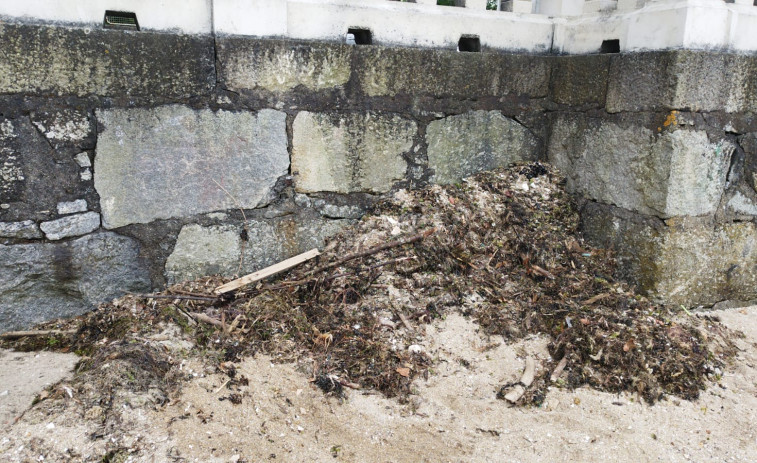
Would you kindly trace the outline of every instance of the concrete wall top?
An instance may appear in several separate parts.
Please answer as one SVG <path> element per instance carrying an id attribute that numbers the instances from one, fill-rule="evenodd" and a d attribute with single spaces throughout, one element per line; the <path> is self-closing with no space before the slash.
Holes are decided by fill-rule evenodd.
<path id="1" fill-rule="evenodd" d="M 189 34 L 207 34 L 212 31 L 211 10 L 212 0 L 5 0 L 0 3 L 0 17 L 28 22 L 54 22 L 91 27 L 102 27 L 106 10 L 131 12 L 136 14 L 141 29 L 150 30 L 179 32 Z"/>
<path id="2" fill-rule="evenodd" d="M 416 0 L 412 2 L 381 0 L 7 0 L 0 3 L 0 19 L 9 22 L 42 23 L 50 22 L 83 27 L 103 27 L 105 10 L 136 13 L 140 29 L 191 34 L 211 34 L 285 38 L 344 42 L 350 29 L 369 30 L 371 44 L 456 49 L 462 38 L 473 38 L 482 49 L 543 53 L 548 52 L 571 54 L 677 49 L 697 49 L 757 52 L 757 7 L 752 0 L 734 0 L 732 4 L 721 0 L 511 0 L 500 3 L 500 11 L 487 10 L 487 0 L 467 0 L 464 8 L 437 5 L 437 0 Z"/>

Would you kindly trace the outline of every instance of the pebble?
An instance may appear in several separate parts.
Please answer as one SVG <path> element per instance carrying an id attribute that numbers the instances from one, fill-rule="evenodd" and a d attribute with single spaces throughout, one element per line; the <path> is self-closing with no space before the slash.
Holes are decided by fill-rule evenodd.
<path id="1" fill-rule="evenodd" d="M 421 345 L 415 344 L 408 346 L 408 351 L 412 353 L 420 353 L 424 352 L 424 349 Z"/>

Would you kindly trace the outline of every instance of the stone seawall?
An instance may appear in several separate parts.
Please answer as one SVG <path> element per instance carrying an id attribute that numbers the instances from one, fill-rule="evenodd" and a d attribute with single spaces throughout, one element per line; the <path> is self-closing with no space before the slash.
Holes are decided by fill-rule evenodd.
<path id="1" fill-rule="evenodd" d="M 584 234 L 596 243 L 616 248 L 625 275 L 647 291 L 672 303 L 709 305 L 725 299 L 757 299 L 757 99 L 757 57 L 686 51 L 565 57 L 475 53 L 229 37 L 193 36 L 6 24 L 0 27 L 0 270 L 0 330 L 20 328 L 44 319 L 80 313 L 121 292 L 149 290 L 198 275 L 245 273 L 321 244 L 324 238 L 360 217 L 381 195 L 399 188 L 454 182 L 469 174 L 524 160 L 550 160 L 566 173 L 569 189 L 582 200 Z"/>

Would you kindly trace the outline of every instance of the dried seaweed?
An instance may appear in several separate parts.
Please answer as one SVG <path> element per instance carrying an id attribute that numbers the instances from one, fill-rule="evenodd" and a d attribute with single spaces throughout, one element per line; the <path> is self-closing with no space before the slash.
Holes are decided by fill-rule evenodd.
<path id="1" fill-rule="evenodd" d="M 341 395 L 344 387 L 376 389 L 388 396 L 408 396 L 413 379 L 426 375 L 433 359 L 412 346 L 421 340 L 425 325 L 453 310 L 475 319 L 484 333 L 514 340 L 535 332 L 551 336 L 550 352 L 554 360 L 536 380 L 520 403 L 541 403 L 553 368 L 563 357 L 568 362 L 559 384 L 575 388 L 586 384 L 605 391 L 634 391 L 652 403 L 667 393 L 693 400 L 733 352 L 728 332 L 714 320 L 705 317 L 683 316 L 674 309 L 660 306 L 635 293 L 634 288 L 614 279 L 615 261 L 610 251 L 588 247 L 577 234 L 578 213 L 555 168 L 536 163 L 481 174 L 455 185 L 435 186 L 416 191 L 401 190 L 379 205 L 360 222 L 329 241 L 321 256 L 284 274 L 219 299 L 212 291 L 222 280 L 213 276 L 175 286 L 155 297 L 132 295 L 115 301 L 78 320 L 44 325 L 59 327 L 78 326 L 77 334 L 44 347 L 71 350 L 97 358 L 104 342 L 141 339 L 172 324 L 179 325 L 200 350 L 216 352 L 219 363 L 263 351 L 281 361 L 299 361 L 309 369 L 315 384 L 326 392 Z M 365 252 L 379 245 L 423 233 L 423 239 L 375 252 Z M 354 253 L 361 257 L 345 261 L 343 257 Z M 12 345 L 21 348 L 26 341 L 16 341 Z"/>

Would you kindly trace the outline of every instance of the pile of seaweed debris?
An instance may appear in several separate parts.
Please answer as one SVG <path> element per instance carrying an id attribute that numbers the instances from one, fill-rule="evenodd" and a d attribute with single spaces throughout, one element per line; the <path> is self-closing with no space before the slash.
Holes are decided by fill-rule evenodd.
<path id="1" fill-rule="evenodd" d="M 234 379 L 234 361 L 261 351 L 282 362 L 296 361 L 312 375 L 312 381 L 327 393 L 342 394 L 345 387 L 378 390 L 388 396 L 408 397 L 413 379 L 427 376 L 433 361 L 420 347 L 425 325 L 456 310 L 480 324 L 483 335 L 500 335 L 511 341 L 539 332 L 548 336 L 551 359 L 517 403 L 539 405 L 549 384 L 576 387 L 587 384 L 605 391 L 634 391 L 651 403 L 668 394 L 694 399 L 734 351 L 727 332 L 716 320 L 656 305 L 634 292 L 634 288 L 613 278 L 615 261 L 608 251 L 588 247 L 577 235 L 578 210 L 563 188 L 563 180 L 551 166 L 535 163 L 477 175 L 458 184 L 397 192 L 360 221 L 329 241 L 319 257 L 278 276 L 241 289 L 229 295 L 217 296 L 213 290 L 224 281 L 212 276 L 172 287 L 157 295 L 129 295 L 75 320 L 42 326 L 71 331 L 41 339 L 3 342 L 19 348 L 54 348 L 73 351 L 85 356 L 80 368 L 86 372 L 121 359 L 127 365 L 119 370 L 150 376 L 142 381 L 141 390 L 159 389 L 170 393 L 169 384 L 179 384 L 180 373 L 167 380 L 167 371 L 177 372 L 180 356 L 164 345 L 172 338 L 188 344 L 185 355 L 201 355 Z M 123 377 L 109 388 L 129 386 Z"/>

